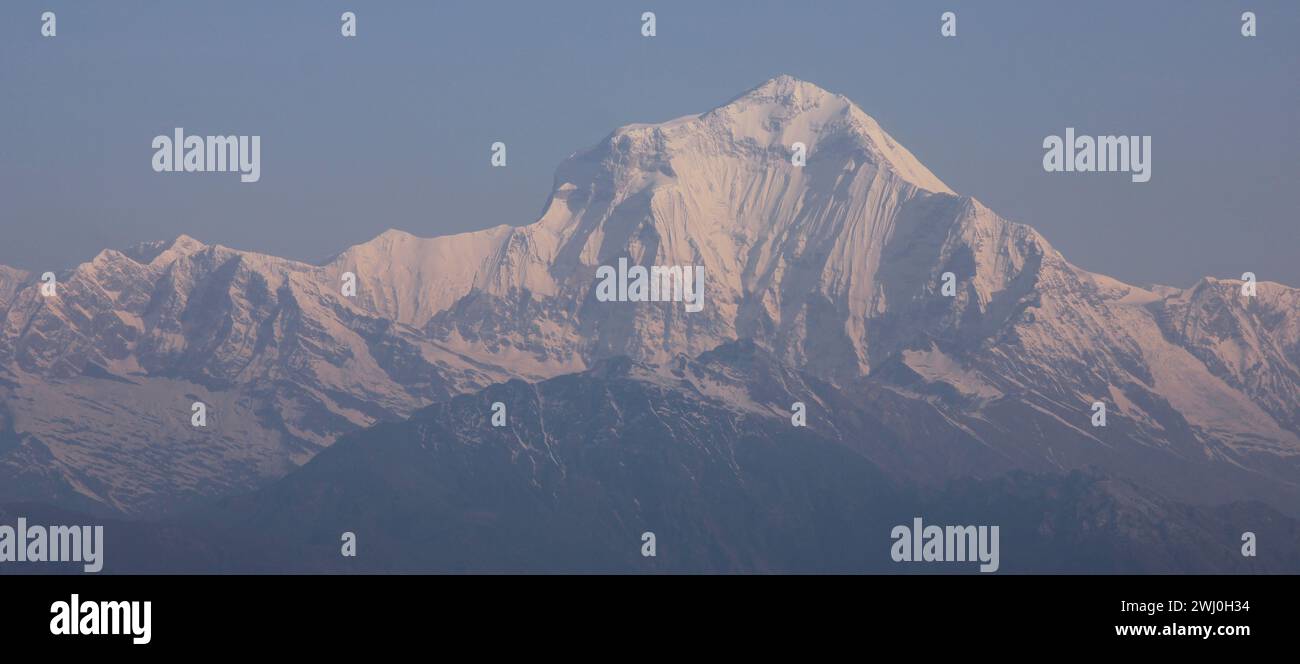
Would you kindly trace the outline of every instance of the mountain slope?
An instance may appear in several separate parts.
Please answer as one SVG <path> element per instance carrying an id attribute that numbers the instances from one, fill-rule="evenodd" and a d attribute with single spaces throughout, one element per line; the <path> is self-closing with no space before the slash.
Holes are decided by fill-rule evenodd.
<path id="1" fill-rule="evenodd" d="M 989 477 L 1016 467 L 1051 472 L 1096 465 L 1186 501 L 1255 497 L 1294 512 L 1300 479 L 1300 291 L 1262 282 L 1256 299 L 1241 296 L 1236 282 L 1208 280 L 1188 289 L 1135 287 L 1073 266 L 1033 228 L 1005 220 L 971 197 L 956 194 L 848 99 L 783 75 L 701 115 L 621 128 L 560 164 L 545 212 L 535 223 L 427 239 L 392 230 L 316 266 L 212 245 L 187 238 L 104 253 L 60 276 L 58 297 L 41 297 L 35 275 L 0 269 L 0 389 L 3 393 L 0 500 L 42 499 L 77 508 L 147 515 L 262 485 L 310 459 L 344 433 L 409 415 L 423 406 L 514 378 L 533 382 L 584 370 L 618 356 L 669 371 L 684 359 L 714 368 L 719 399 L 771 419 L 786 419 L 791 401 L 805 401 L 821 413 L 809 426 L 900 477 L 930 483 L 963 476 Z M 597 272 L 624 259 L 633 266 L 702 266 L 705 306 L 693 313 L 680 302 L 606 302 L 596 298 Z M 212 423 L 205 431 L 189 427 L 190 403 L 209 403 Z M 740 387 L 747 380 L 786 381 L 765 400 Z M 1094 400 L 1108 405 L 1107 427 L 1090 426 Z M 737 339 L 761 351 L 759 361 L 734 355 Z M 339 292 L 346 272 L 358 277 L 355 298 Z M 807 145 L 806 165 L 791 163 L 795 142 Z M 953 276 L 953 296 L 941 292 L 946 272 Z"/>
<path id="2" fill-rule="evenodd" d="M 1300 524 L 1262 504 L 1242 502 L 1212 507 L 1182 505 L 1146 488 L 1096 472 L 1011 474 L 992 479 L 965 479 L 928 488 L 914 487 L 820 432 L 761 415 L 756 401 L 722 400 L 721 357 L 703 365 L 686 359 L 670 370 L 623 360 L 604 361 L 587 371 L 531 384 L 516 380 L 428 407 L 406 420 L 352 433 L 289 476 L 253 494 L 229 499 L 161 524 L 110 526 L 111 571 L 178 571 L 653 572 L 978 572 L 968 563 L 925 565 L 890 560 L 890 531 L 920 515 L 929 524 L 999 526 L 999 571 L 1295 571 L 1300 569 Z M 1239 555 L 1240 535 L 1247 528 L 1268 544 L 1255 559 Z M 490 424 L 491 403 L 511 403 L 505 427 Z M 356 535 L 357 557 L 339 555 L 344 532 Z M 875 446 L 896 442 L 883 430 L 862 433 Z M 641 555 L 646 531 L 655 534 L 655 557 Z M 745 358 L 747 349 L 728 350 Z"/>
<path id="3" fill-rule="evenodd" d="M 434 399 L 508 375 L 468 361 L 403 325 L 368 315 L 327 285 L 321 268 L 267 256 L 203 244 L 184 236 L 171 243 L 154 243 L 123 252 L 107 251 L 59 277 L 57 296 L 45 297 L 31 278 L 5 302 L 0 358 L 5 374 L 3 414 L 9 433 L 0 458 L 0 495 L 7 499 L 43 497 L 86 510 L 95 506 L 128 513 L 149 513 L 259 485 L 301 464 L 344 432 L 403 416 Z M 191 426 L 191 403 L 206 403 L 209 421 L 204 429 Z"/>

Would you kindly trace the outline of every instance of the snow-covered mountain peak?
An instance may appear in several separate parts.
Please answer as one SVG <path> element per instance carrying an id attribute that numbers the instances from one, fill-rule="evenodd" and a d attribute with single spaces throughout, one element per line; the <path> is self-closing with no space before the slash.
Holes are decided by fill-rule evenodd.
<path id="1" fill-rule="evenodd" d="M 845 97 L 830 92 L 810 82 L 802 80 L 788 74 L 782 74 L 774 77 L 734 99 L 764 99 L 777 100 L 781 103 L 788 105 L 806 103 L 814 105 L 824 103 L 828 100 L 848 101 Z"/>
<path id="2" fill-rule="evenodd" d="M 199 487 L 226 474 L 225 460 L 194 444 L 193 471 L 177 478 L 146 454 L 164 420 L 174 441 L 190 441 L 189 404 L 204 399 L 226 423 L 224 449 L 244 460 L 247 478 L 276 475 L 355 427 L 404 415 L 436 399 L 511 378 L 535 381 L 586 369 L 622 356 L 659 369 L 633 372 L 640 381 L 677 386 L 685 360 L 743 340 L 775 368 L 756 368 L 743 355 L 718 359 L 691 388 L 752 413 L 774 414 L 812 390 L 803 378 L 868 399 L 867 409 L 902 423 L 899 442 L 951 442 L 913 424 L 944 419 L 1002 457 L 1065 467 L 1110 460 L 1119 467 L 1142 459 L 1106 454 L 1143 446 L 1265 469 L 1280 455 L 1300 469 L 1300 291 L 1263 281 L 1252 298 L 1238 281 L 1207 278 L 1193 288 L 1138 287 L 1075 267 L 1031 227 L 1006 220 L 973 198 L 954 194 L 850 100 L 789 76 L 779 76 L 706 113 L 660 123 L 626 125 L 560 165 L 544 215 L 535 222 L 426 239 L 393 228 L 315 265 L 201 242 L 187 236 L 105 253 L 59 276 L 57 297 L 43 296 L 36 275 L 0 267 L 0 383 L 0 406 L 26 415 L 14 430 L 31 437 L 23 452 L 77 467 L 63 475 L 71 489 L 126 510 Z M 661 297 L 600 296 L 601 268 L 620 267 L 619 283 L 633 280 L 624 265 L 658 268 Z M 137 449 L 119 454 L 120 476 L 81 472 L 122 440 L 138 441 Z M 1100 399 L 1112 409 L 1106 432 L 1089 427 L 1090 406 Z M 132 482 L 118 497 L 82 487 L 120 477 Z M 739 390 L 744 385 L 785 387 L 762 398 Z M 687 308 L 685 268 L 692 274 L 696 309 Z M 849 439 L 862 434 L 836 417 Z M 794 157 L 797 142 L 806 147 L 806 162 Z"/>
<path id="3" fill-rule="evenodd" d="M 736 138 L 751 140 L 762 146 L 788 148 L 798 141 L 807 146 L 809 163 L 814 160 L 818 145 L 838 152 L 845 148 L 865 150 L 875 165 L 892 173 L 920 189 L 941 193 L 955 193 L 891 136 L 872 118 L 845 96 L 829 92 L 812 83 L 781 74 L 700 117 L 707 125 L 728 128 Z"/>
<path id="4" fill-rule="evenodd" d="M 767 127 L 751 127 L 758 130 L 776 128 L 780 123 L 800 114 L 811 114 L 822 120 L 846 114 L 853 104 L 847 97 L 829 92 L 812 83 L 787 75 L 780 75 L 765 82 L 701 116 L 723 116 L 733 120 L 768 121 L 772 123 Z"/>
<path id="5" fill-rule="evenodd" d="M 842 174 L 879 173 L 922 192 L 954 194 L 952 190 L 848 98 L 787 75 L 778 76 L 710 111 L 657 123 L 631 124 L 618 128 L 592 149 L 575 154 L 557 170 L 553 203 L 577 197 L 583 200 L 626 199 L 684 182 L 724 190 L 738 180 L 751 181 L 780 173 L 797 189 L 833 187 Z M 797 146 L 802 145 L 806 164 L 793 164 Z"/>
<path id="6" fill-rule="evenodd" d="M 503 243 L 511 236 L 512 227 L 503 225 L 479 231 L 432 238 L 419 237 L 401 230 L 389 229 L 369 241 L 350 247 L 322 266 L 329 283 L 337 284 L 344 273 L 352 272 L 362 284 L 356 299 L 364 309 L 399 322 L 419 326 L 482 283 Z"/>
<path id="7" fill-rule="evenodd" d="M 167 264 L 173 261 L 199 252 L 207 248 L 207 245 L 188 235 L 182 234 L 170 241 L 164 240 L 140 243 L 116 253 L 124 255 L 141 264 L 158 266 Z"/>

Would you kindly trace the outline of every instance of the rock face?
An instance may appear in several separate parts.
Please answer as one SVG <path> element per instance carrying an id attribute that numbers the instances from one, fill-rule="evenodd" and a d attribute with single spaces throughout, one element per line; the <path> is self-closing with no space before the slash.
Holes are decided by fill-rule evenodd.
<path id="1" fill-rule="evenodd" d="M 1179 499 L 1214 501 L 1258 498 L 1295 514 L 1300 484 L 1300 290 L 1260 282 L 1256 298 L 1242 297 L 1239 282 L 1207 279 L 1189 289 L 1133 286 L 1074 267 L 1031 227 L 1006 221 L 972 198 L 956 194 L 848 99 L 782 75 L 709 112 L 659 124 L 626 126 L 560 165 L 545 213 L 532 224 L 426 239 L 391 230 L 318 266 L 204 244 L 190 238 L 103 253 L 60 277 L 58 297 L 41 297 L 37 275 L 0 268 L 0 390 L 0 498 L 135 515 L 155 514 L 263 485 L 302 465 L 344 433 L 409 416 L 424 406 L 515 378 L 531 383 L 604 366 L 603 361 L 624 356 L 639 368 L 631 380 L 706 394 L 717 409 L 788 426 L 792 401 L 809 404 L 809 430 L 901 480 L 935 484 L 957 477 L 988 477 L 1014 469 L 1051 472 L 1095 466 Z M 704 310 L 688 313 L 681 302 L 605 302 L 596 298 L 597 271 L 622 259 L 641 266 L 703 266 Z M 515 453 L 544 464 L 543 441 L 520 436 Z M 209 428 L 190 427 L 190 403 L 209 404 Z M 357 276 L 357 296 L 341 296 L 340 281 L 348 271 Z M 1107 427 L 1089 425 L 1096 400 L 1107 405 Z M 618 434 L 606 421 L 574 440 Z M 806 165 L 791 163 L 794 143 L 806 145 Z M 454 444 L 472 445 L 480 433 L 466 428 Z M 951 298 L 940 291 L 948 272 L 956 285 Z"/>
<path id="2" fill-rule="evenodd" d="M 303 463 L 345 431 L 404 416 L 434 399 L 505 377 L 459 357 L 413 328 L 369 314 L 327 287 L 322 268 L 222 247 L 210 247 L 184 236 L 170 243 L 139 247 L 126 252 L 107 251 L 59 278 L 57 296 L 44 298 L 33 280 L 6 300 L 0 357 L 4 396 L 0 449 L 0 499 L 40 498 L 79 508 L 101 508 L 133 514 L 173 509 L 193 500 L 250 488 Z M 207 404 L 208 427 L 192 428 L 189 411 L 195 401 Z"/>
<path id="3" fill-rule="evenodd" d="M 598 362 L 589 370 L 533 383 L 511 381 L 434 404 L 409 418 L 346 435 L 299 470 L 251 494 L 228 498 L 169 522 L 108 525 L 109 571 L 654 572 L 976 572 L 978 563 L 896 563 L 890 556 L 890 530 L 921 515 L 927 523 L 999 526 L 999 572 L 1086 571 L 1293 571 L 1300 568 L 1300 525 L 1257 502 L 1208 507 L 1183 505 L 1137 484 L 1093 472 L 1004 474 L 994 479 L 962 479 L 937 490 L 921 490 L 875 463 L 895 464 L 882 450 L 909 444 L 888 421 L 859 422 L 858 436 L 869 443 L 866 453 L 811 427 L 797 428 L 772 417 L 761 401 L 785 399 L 783 389 L 808 389 L 753 347 L 738 343 L 699 361 L 682 359 L 667 366 L 649 366 L 623 358 Z M 970 455 L 972 449 L 939 419 L 925 420 L 923 411 L 908 411 L 904 420 L 954 446 L 949 456 Z M 1254 559 L 1237 553 L 1243 524 L 1269 545 Z M 486 415 L 495 401 L 509 404 L 506 427 L 486 426 Z M 340 533 L 353 532 L 362 554 L 355 558 L 340 557 Z M 643 556 L 647 532 L 654 535 L 655 556 Z M 905 452 L 909 457 L 935 454 L 938 445 Z M 859 418 L 846 407 L 842 420 Z"/>

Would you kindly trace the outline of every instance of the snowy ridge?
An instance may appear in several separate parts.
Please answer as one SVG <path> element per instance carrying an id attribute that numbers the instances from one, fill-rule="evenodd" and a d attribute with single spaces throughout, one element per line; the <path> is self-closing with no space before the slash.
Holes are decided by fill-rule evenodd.
<path id="1" fill-rule="evenodd" d="M 634 360 L 636 379 L 692 392 L 750 415 L 787 419 L 790 399 L 805 398 L 828 418 L 851 405 L 858 426 L 886 423 L 902 445 L 945 440 L 989 456 L 984 462 L 937 447 L 889 466 L 922 473 L 922 464 L 991 470 L 1001 465 L 1062 468 L 1120 461 L 1142 474 L 1147 453 L 1232 467 L 1282 485 L 1300 484 L 1300 291 L 1263 281 L 1255 298 L 1240 297 L 1238 282 L 1206 279 L 1191 288 L 1137 287 L 1074 267 L 1032 227 L 1005 220 L 973 198 L 956 194 L 848 99 L 781 75 L 711 111 L 658 124 L 627 125 L 560 164 L 545 212 L 534 223 L 426 239 L 393 229 L 317 265 L 202 243 L 188 236 L 101 254 L 59 276 L 59 297 L 41 297 L 37 275 L 0 267 L 0 433 L 1 499 L 43 496 L 140 513 L 258 485 L 309 459 L 344 432 L 408 415 L 433 402 L 513 378 L 535 381 L 589 369 L 620 355 Z M 679 303 L 597 302 L 595 271 L 622 258 L 638 265 L 702 265 L 706 274 L 704 311 L 688 314 Z M 187 424 L 192 399 L 212 404 L 220 430 L 196 433 Z M 748 356 L 713 352 L 741 339 L 775 364 L 746 365 Z M 1103 431 L 1087 425 L 1094 400 L 1108 402 L 1112 423 Z M 839 421 L 827 431 L 852 447 L 864 432 Z M 357 275 L 356 298 L 339 293 L 346 271 Z M 807 144 L 807 165 L 791 164 L 791 144 Z M 943 273 L 956 275 L 956 297 L 939 294 Z M 711 357 L 686 380 L 690 358 Z M 746 384 L 753 379 L 783 387 L 765 392 Z"/>

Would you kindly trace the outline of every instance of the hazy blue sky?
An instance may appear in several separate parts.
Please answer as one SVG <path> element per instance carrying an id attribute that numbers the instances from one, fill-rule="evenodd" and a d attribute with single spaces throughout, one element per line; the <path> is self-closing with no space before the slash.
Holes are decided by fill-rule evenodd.
<path id="1" fill-rule="evenodd" d="M 202 240 L 314 261 L 394 226 L 424 236 L 534 221 L 546 199 L 557 163 L 623 124 L 664 120 L 709 109 L 775 75 L 786 72 L 852 98 L 956 191 L 975 196 L 1006 217 L 1036 226 L 1077 265 L 1130 280 L 1187 285 L 1201 275 L 1238 276 L 1244 271 L 1300 287 L 1300 2 L 1207 0 L 1085 2 L 747 1 L 363 2 L 90 2 L 5 0 L 0 15 L 0 262 L 37 270 L 70 267 L 101 249 L 187 233 Z M 198 134 L 262 135 L 261 182 L 242 185 L 236 175 L 178 176 L 151 172 L 151 139 L 178 126 Z M 1048 174 L 1041 169 L 1042 139 L 1070 125 L 1087 134 L 1152 134 L 1153 179 L 1136 185 L 1124 174 Z M 509 145 L 509 167 L 491 169 L 488 146 L 499 139 Z M 1259 37 L 1241 38 L 1239 15 L 1246 8 L 1259 14 Z M 58 14 L 58 37 L 39 37 L 39 15 L 48 8 Z M 958 38 L 939 37 L 939 14 L 958 11 Z M 341 38 L 339 14 L 357 11 L 359 37 Z M 640 37 L 640 13 L 657 12 L 658 37 Z"/>

